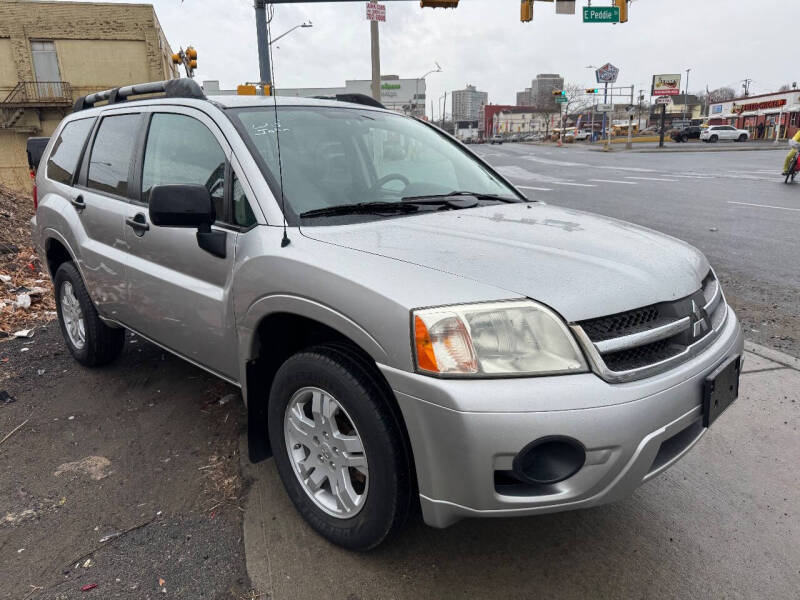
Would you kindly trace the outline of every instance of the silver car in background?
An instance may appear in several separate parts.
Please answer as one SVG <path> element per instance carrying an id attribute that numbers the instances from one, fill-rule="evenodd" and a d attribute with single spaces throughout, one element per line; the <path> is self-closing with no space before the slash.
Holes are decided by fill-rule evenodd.
<path id="1" fill-rule="evenodd" d="M 736 397 L 743 344 L 740 326 L 706 257 L 685 243 L 639 226 L 529 200 L 467 148 L 429 124 L 386 111 L 365 98 L 323 100 L 227 96 L 207 99 L 194 82 L 179 81 L 134 86 L 86 97 L 55 131 L 38 165 L 33 236 L 54 281 L 60 323 L 69 351 L 85 366 L 103 365 L 121 354 L 127 328 L 240 388 L 248 410 L 250 455 L 255 462 L 273 456 L 289 497 L 311 526 L 334 543 L 357 551 L 372 548 L 400 528 L 418 502 L 425 523 L 443 528 L 465 517 L 525 516 L 594 506 L 624 497 L 677 461 Z M 135 94 L 155 92 L 165 96 L 133 101 Z"/>

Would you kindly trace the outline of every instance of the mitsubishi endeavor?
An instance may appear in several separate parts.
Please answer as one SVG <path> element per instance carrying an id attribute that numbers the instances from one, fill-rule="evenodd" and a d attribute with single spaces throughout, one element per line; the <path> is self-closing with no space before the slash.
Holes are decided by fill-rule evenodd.
<path id="1" fill-rule="evenodd" d="M 683 457 L 737 396 L 743 341 L 740 326 L 707 259 L 696 249 L 678 240 L 632 224 L 530 200 L 479 157 L 435 126 L 385 110 L 369 98 L 207 97 L 193 80 L 172 80 L 99 92 L 79 99 L 35 161 L 33 238 L 53 280 L 60 324 L 67 348 L 79 363 L 91 367 L 109 363 L 121 354 L 128 329 L 240 388 L 247 407 L 250 460 L 272 457 L 292 503 L 315 530 L 336 544 L 359 551 L 374 547 L 397 530 L 418 505 L 426 524 L 443 528 L 462 518 L 523 516 L 589 507 L 623 498 Z"/>

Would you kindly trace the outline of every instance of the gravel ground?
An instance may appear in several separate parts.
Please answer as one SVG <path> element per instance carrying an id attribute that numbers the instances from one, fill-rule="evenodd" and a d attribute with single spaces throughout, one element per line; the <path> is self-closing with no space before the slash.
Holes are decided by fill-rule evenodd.
<path id="1" fill-rule="evenodd" d="M 113 366 L 92 370 L 82 368 L 71 357 L 63 344 L 57 322 L 37 329 L 33 338 L 0 342 L 0 389 L 10 394 L 14 401 L 0 400 L 0 440 L 24 422 L 0 447 L 0 598 L 218 598 L 243 598 L 250 588 L 245 566 L 240 503 L 246 488 L 239 474 L 238 440 L 244 428 L 244 412 L 237 389 L 131 335 L 124 354 Z M 80 588 L 93 584 L 98 586 L 85 592 Z"/>

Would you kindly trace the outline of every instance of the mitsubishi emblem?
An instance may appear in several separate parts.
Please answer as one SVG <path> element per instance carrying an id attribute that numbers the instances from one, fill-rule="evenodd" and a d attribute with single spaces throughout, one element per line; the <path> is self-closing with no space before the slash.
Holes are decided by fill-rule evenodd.
<path id="1" fill-rule="evenodd" d="M 710 329 L 705 309 L 701 307 L 692 299 L 692 313 L 694 318 L 693 329 L 693 337 L 698 338 Z"/>

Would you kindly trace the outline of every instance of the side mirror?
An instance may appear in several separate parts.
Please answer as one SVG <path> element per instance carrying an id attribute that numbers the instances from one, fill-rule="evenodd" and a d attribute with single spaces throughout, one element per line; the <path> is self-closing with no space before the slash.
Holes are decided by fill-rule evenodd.
<path id="1" fill-rule="evenodd" d="M 150 220 L 155 226 L 193 228 L 208 227 L 215 221 L 215 208 L 209 192 L 205 186 L 197 184 L 172 184 L 168 185 L 158 185 L 151 188 L 149 198 L 149 212 Z"/>
<path id="2" fill-rule="evenodd" d="M 197 184 L 172 184 L 155 186 L 150 190 L 149 203 L 149 212 L 150 220 L 155 226 L 190 228 L 197 228 L 197 240 L 199 247 L 217 257 L 226 258 L 226 244 L 227 234 L 223 231 L 215 231 L 210 228 L 216 217 L 214 204 L 209 191 L 205 186 Z"/>

